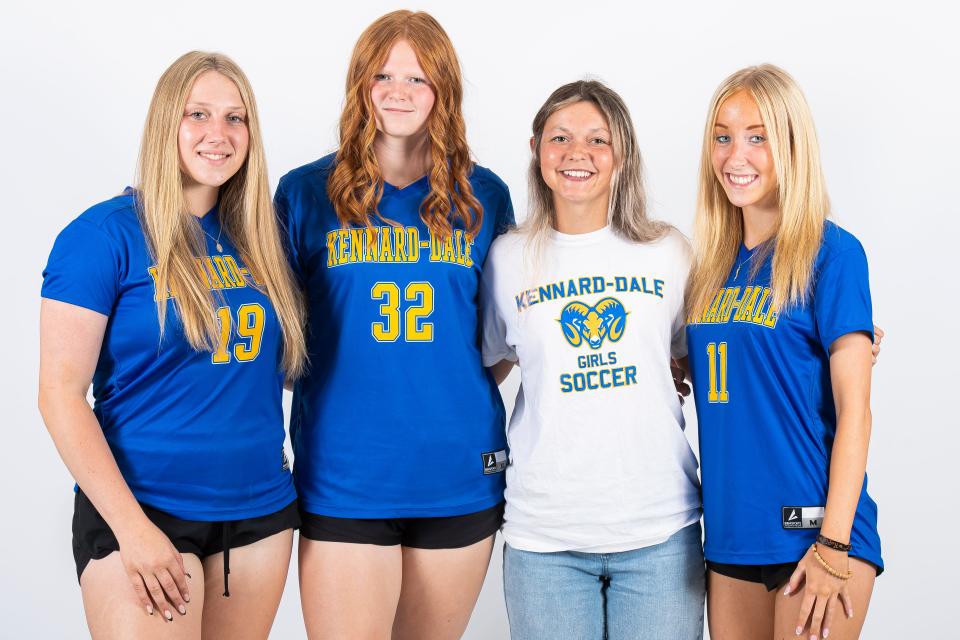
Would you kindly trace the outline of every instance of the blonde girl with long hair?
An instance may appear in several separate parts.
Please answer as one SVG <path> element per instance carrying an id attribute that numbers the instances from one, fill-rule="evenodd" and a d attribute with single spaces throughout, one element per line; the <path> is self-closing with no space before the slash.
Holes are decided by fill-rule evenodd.
<path id="1" fill-rule="evenodd" d="M 495 241 L 484 274 L 484 361 L 501 381 L 516 363 L 521 371 L 521 389 L 508 431 L 511 460 L 507 475 L 503 582 L 513 640 L 552 638 L 667 638 L 698 640 L 702 637 L 704 582 L 697 461 L 683 432 L 683 417 L 670 366 L 671 357 L 684 357 L 684 294 L 690 263 L 689 244 L 679 232 L 648 217 L 641 159 L 630 115 L 621 97 L 599 81 L 580 81 L 562 86 L 551 94 L 534 118 L 529 175 L 530 211 L 522 228 Z"/>
<path id="2" fill-rule="evenodd" d="M 286 578 L 298 514 L 294 487 L 283 450 L 284 433 L 281 397 L 285 378 L 297 378 L 305 366 L 303 308 L 270 199 L 257 110 L 250 84 L 238 66 L 224 55 L 194 51 L 179 58 L 161 76 L 149 108 L 141 148 L 137 187 L 86 210 L 59 234 L 46 266 L 42 289 L 39 406 L 52 438 L 77 484 L 73 525 L 73 548 L 90 634 L 99 638 L 266 638 L 273 621 Z M 85 400 L 92 379 L 94 407 Z"/>
<path id="3" fill-rule="evenodd" d="M 744 639 L 797 636 L 846 639 L 859 637 L 876 575 L 883 569 L 874 502 L 867 493 L 865 470 L 871 425 L 870 405 L 871 343 L 874 334 L 866 256 L 855 236 L 828 220 L 830 209 L 813 121 L 807 102 L 793 78 L 773 64 L 742 69 L 726 79 L 715 92 L 705 126 L 695 230 L 695 258 L 688 298 L 688 346 L 700 433 L 710 629 L 711 637 Z"/>
<path id="4" fill-rule="evenodd" d="M 309 638 L 454 639 L 462 635 L 481 588 L 502 514 L 503 473 L 506 463 L 503 407 L 495 384 L 480 362 L 478 297 L 481 273 L 491 241 L 514 220 L 508 189 L 495 174 L 471 161 L 465 133 L 460 66 L 448 36 L 434 18 L 423 12 L 395 11 L 375 20 L 357 40 L 348 69 L 338 151 L 287 174 L 281 181 L 274 201 L 287 222 L 293 264 L 308 297 L 310 373 L 295 386 L 291 431 L 302 520 L 299 551 L 301 599 Z"/>

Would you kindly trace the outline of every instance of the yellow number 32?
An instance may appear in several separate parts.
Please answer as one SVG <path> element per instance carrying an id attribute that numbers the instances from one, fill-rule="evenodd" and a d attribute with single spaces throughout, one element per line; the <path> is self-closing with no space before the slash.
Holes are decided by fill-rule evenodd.
<path id="1" fill-rule="evenodd" d="M 426 282 L 411 282 L 404 288 L 404 301 L 414 303 L 405 309 L 403 325 L 405 329 L 404 340 L 408 342 L 433 342 L 434 324 L 422 321 L 431 315 L 434 309 L 434 290 L 431 284 Z M 379 309 L 384 321 L 371 323 L 372 336 L 379 342 L 395 342 L 401 335 L 400 308 L 400 290 L 398 284 L 391 282 L 378 282 L 371 288 L 371 298 L 382 302 Z"/>

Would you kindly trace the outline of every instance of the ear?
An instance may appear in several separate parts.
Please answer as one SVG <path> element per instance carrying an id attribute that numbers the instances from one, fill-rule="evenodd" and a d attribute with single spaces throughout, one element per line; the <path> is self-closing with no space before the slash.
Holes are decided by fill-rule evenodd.
<path id="1" fill-rule="evenodd" d="M 534 153 L 536 152 L 536 140 L 535 136 L 531 136 L 529 143 L 531 152 Z"/>

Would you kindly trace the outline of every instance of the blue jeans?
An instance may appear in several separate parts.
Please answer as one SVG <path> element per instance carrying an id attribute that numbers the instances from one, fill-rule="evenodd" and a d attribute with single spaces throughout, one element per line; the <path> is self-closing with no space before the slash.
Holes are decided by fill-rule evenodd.
<path id="1" fill-rule="evenodd" d="M 512 640 L 701 640 L 703 635 L 705 572 L 701 541 L 701 529 L 698 521 L 679 531 L 663 543 L 645 548 L 615 553 L 588 553 L 569 551 L 545 553 L 523 551 L 505 545 L 503 557 L 504 590 Z"/>

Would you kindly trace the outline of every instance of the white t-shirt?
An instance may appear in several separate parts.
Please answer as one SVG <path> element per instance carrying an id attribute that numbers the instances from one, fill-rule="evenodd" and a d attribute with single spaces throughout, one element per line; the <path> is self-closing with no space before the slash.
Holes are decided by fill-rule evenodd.
<path id="1" fill-rule="evenodd" d="M 570 550 L 609 553 L 656 545 L 701 517 L 697 461 L 683 432 L 684 421 L 669 367 L 669 358 L 686 356 L 683 296 L 690 265 L 689 244 L 676 230 L 656 242 L 641 244 L 626 240 L 607 227 L 594 232 L 572 236 L 551 231 L 537 257 L 522 231 L 506 234 L 495 241 L 484 267 L 484 315 L 483 360 L 486 367 L 505 359 L 520 363 L 521 385 L 508 431 L 510 462 L 506 472 L 506 508 L 503 535 L 513 548 L 539 552 Z"/>

